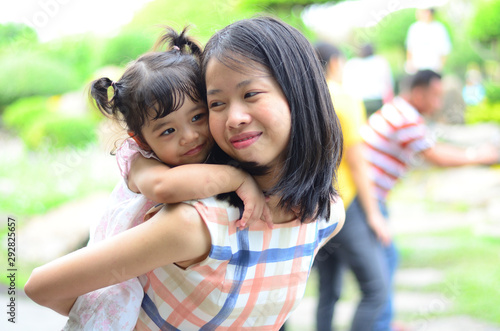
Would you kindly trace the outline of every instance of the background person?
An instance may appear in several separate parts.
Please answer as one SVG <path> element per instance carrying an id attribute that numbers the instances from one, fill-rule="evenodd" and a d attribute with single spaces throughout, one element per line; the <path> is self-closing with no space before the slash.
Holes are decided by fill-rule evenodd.
<path id="1" fill-rule="evenodd" d="M 315 260 L 319 278 L 319 297 L 316 315 L 316 326 L 318 331 L 334 330 L 332 325 L 335 305 L 341 295 L 343 271 L 347 266 L 354 274 L 361 290 L 361 297 L 352 321 L 351 330 L 363 331 L 372 329 L 377 315 L 385 302 L 387 294 L 386 290 L 388 285 L 384 276 L 382 246 L 390 243 L 391 239 L 386 222 L 379 209 L 368 173 L 368 165 L 363 156 L 363 144 L 360 134 L 360 128 L 367 121 L 362 101 L 350 95 L 342 86 L 343 68 L 345 59 L 341 51 L 336 47 L 327 43 L 317 43 L 316 50 L 324 66 L 326 77 L 334 106 L 341 125 L 344 139 L 344 156 L 339 167 L 339 191 L 343 199 L 346 210 L 346 222 L 341 232 L 327 243 L 319 252 Z"/>
<path id="2" fill-rule="evenodd" d="M 389 102 L 394 97 L 394 83 L 390 67 L 388 61 L 383 57 L 379 55 L 375 55 L 373 44 L 364 44 L 359 51 L 359 56 L 350 59 L 346 62 L 343 70 L 342 85 L 347 92 L 363 101 L 367 115 L 367 117 L 382 107 L 383 103 Z"/>
<path id="3" fill-rule="evenodd" d="M 406 66 L 406 71 L 412 74 L 419 70 L 429 69 L 441 73 L 447 57 L 451 50 L 451 42 L 447 31 L 443 24 L 434 20 L 435 10 L 431 8 L 421 8 L 416 10 L 416 15 L 417 21 L 410 26 L 408 32 L 406 40 L 407 57 Z"/>
<path id="4" fill-rule="evenodd" d="M 492 145 L 487 144 L 472 148 L 465 149 L 447 144 L 437 143 L 430 136 L 423 116 L 430 116 L 437 110 L 441 108 L 443 89 L 440 75 L 432 70 L 422 70 L 402 81 L 408 89 L 403 89 L 400 94 L 367 119 L 367 125 L 362 127 L 361 134 L 366 146 L 366 158 L 369 163 L 376 194 L 379 199 L 382 213 L 387 216 L 386 200 L 391 190 L 400 178 L 408 171 L 416 157 L 420 156 L 430 163 L 439 166 L 457 166 L 477 164 L 487 165 L 497 163 L 499 156 L 498 150 Z M 374 331 L 390 330 L 393 317 L 392 292 L 391 290 L 384 308 L 377 319 Z M 388 246 L 384 246 L 386 275 L 392 287 L 394 273 L 397 267 L 397 251 L 393 242 Z"/>

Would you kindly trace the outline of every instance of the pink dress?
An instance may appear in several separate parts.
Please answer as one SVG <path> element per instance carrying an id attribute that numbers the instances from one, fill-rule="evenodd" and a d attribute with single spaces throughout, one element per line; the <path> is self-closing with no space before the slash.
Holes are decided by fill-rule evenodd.
<path id="1" fill-rule="evenodd" d="M 138 279 L 134 278 L 125 282 L 94 291 L 81 296 L 77 299 L 70 312 L 68 321 L 63 330 L 87 330 L 91 331 L 100 330 L 133 330 L 138 318 L 144 293 L 143 289 Z M 144 216 L 156 203 L 148 199 L 143 195 L 132 192 L 127 186 L 127 182 L 131 161 L 140 154 L 147 158 L 159 159 L 152 153 L 140 149 L 133 139 L 126 139 L 117 151 L 116 158 L 123 179 L 116 185 L 109 198 L 107 210 L 97 224 L 90 229 L 90 238 L 88 246 L 131 228 L 143 222 Z"/>

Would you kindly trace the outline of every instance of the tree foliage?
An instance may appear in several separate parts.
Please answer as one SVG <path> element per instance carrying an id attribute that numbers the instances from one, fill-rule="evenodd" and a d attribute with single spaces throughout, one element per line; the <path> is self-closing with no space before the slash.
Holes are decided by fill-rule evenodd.
<path id="1" fill-rule="evenodd" d="M 13 44 L 20 43 L 37 43 L 38 39 L 37 35 L 34 29 L 23 24 L 17 23 L 7 23 L 5 24 L 0 24 L 0 49 Z"/>
<path id="2" fill-rule="evenodd" d="M 500 26 L 499 22 L 500 14 L 500 0 L 481 0 L 483 1 L 478 1 L 476 10 L 470 25 L 470 36 L 475 39 L 476 39 L 482 43 L 487 44 L 498 43 L 500 36 Z"/>

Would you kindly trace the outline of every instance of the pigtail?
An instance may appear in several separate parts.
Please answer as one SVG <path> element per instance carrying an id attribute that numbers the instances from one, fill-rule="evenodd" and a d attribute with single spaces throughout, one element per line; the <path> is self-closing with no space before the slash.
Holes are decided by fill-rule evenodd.
<path id="1" fill-rule="evenodd" d="M 96 105 L 99 110 L 106 116 L 115 115 L 116 111 L 114 104 L 114 100 L 117 94 L 117 84 L 106 77 L 103 77 L 92 82 L 90 89 L 89 98 L 95 100 Z M 110 100 L 108 94 L 108 90 L 111 85 L 114 89 L 114 95 Z"/>
<path id="2" fill-rule="evenodd" d="M 167 45 L 167 49 L 171 51 L 178 52 L 181 54 L 190 54 L 195 56 L 199 58 L 202 52 L 201 47 L 196 40 L 186 35 L 189 29 L 189 26 L 187 26 L 182 30 L 180 34 L 176 32 L 173 28 L 167 26 L 163 28 L 167 31 L 157 40 L 154 49 L 157 50 Z"/>

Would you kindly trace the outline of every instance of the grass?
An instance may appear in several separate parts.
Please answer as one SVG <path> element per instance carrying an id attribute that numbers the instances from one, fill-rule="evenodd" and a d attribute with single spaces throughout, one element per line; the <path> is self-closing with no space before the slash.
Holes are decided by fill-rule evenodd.
<path id="1" fill-rule="evenodd" d="M 19 230 L 28 223 L 31 217 L 44 214 L 52 209 L 71 201 L 75 201 L 97 192 L 110 192 L 117 183 L 119 175 L 114 156 L 96 146 L 90 146 L 85 149 L 70 149 L 48 152 L 33 152 L 25 150 L 21 144 L 14 139 L 8 139 L 5 145 L 5 157 L 0 158 L 0 213 L 5 220 L 0 230 L 0 243 L 4 248 L 0 250 L 0 258 L 7 263 L 7 216 L 12 217 L 16 220 L 16 241 L 18 246 L 23 244 L 23 238 L 19 236 Z M 17 256 L 16 260 L 18 271 L 16 282 L 18 287 L 23 287 L 33 266 L 24 265 L 22 256 Z M 0 283 L 8 285 L 8 278 L 0 278 Z"/>
<path id="2" fill-rule="evenodd" d="M 500 316 L 496 307 L 500 307 L 500 287 L 497 283 L 500 279 L 500 264 L 498 263 L 500 254 L 500 238 L 493 238 L 475 235 L 472 227 L 463 227 L 454 230 L 414 234 L 400 234 L 395 237 L 400 253 L 400 264 L 399 269 L 424 269 L 431 268 L 440 271 L 444 276 L 442 282 L 421 287 L 417 287 L 410 285 L 398 285 L 395 292 L 439 293 L 437 299 L 430 301 L 428 305 L 410 313 L 403 313 L 396 311 L 396 319 L 411 324 L 419 325 L 427 320 L 448 316 L 467 316 L 492 324 L 500 325 Z M 359 295 L 358 285 L 352 273 L 345 274 L 341 300 L 357 302 Z M 318 298 L 318 277 L 314 268 L 306 286 L 305 297 Z M 288 324 L 288 328 L 293 331 L 299 330 L 302 326 Z M 343 328 L 348 327 L 338 325 L 339 330 Z M 443 310 L 444 304 L 450 308 Z"/>
<path id="3" fill-rule="evenodd" d="M 444 273 L 444 281 L 440 284 L 431 286 L 425 290 L 442 293 L 444 299 L 452 302 L 451 310 L 444 315 L 466 315 L 500 325 L 500 316 L 497 309 L 500 305 L 500 288 L 497 283 L 500 278 L 500 266 L 498 262 L 500 249 L 500 239 L 477 236 L 470 227 L 450 231 L 416 235 L 401 235 L 397 238 L 401 254 L 401 268 L 434 268 Z M 420 244 L 424 242 L 437 244 L 429 247 Z"/>
<path id="4" fill-rule="evenodd" d="M 4 159 L 0 160 L 0 191 L 3 197 L 0 201 L 0 213 L 16 216 L 22 218 L 35 215 L 44 214 L 51 209 L 61 205 L 66 202 L 80 198 L 97 191 L 103 190 L 110 191 L 118 181 L 118 173 L 114 157 L 95 146 L 91 146 L 85 149 L 70 149 L 54 152 L 32 152 L 24 150 L 17 150 L 16 154 Z"/>

